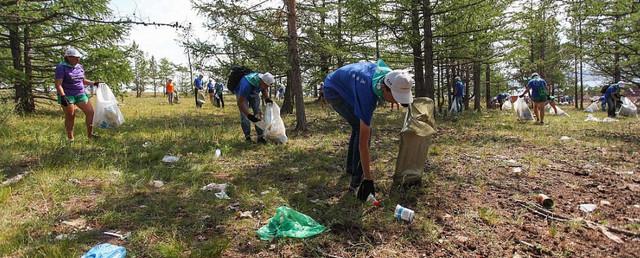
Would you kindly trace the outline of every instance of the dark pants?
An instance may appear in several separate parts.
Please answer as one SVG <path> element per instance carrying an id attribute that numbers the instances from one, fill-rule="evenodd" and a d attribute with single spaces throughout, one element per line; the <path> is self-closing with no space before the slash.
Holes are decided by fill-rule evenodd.
<path id="1" fill-rule="evenodd" d="M 223 95 L 221 94 L 216 94 L 215 100 L 218 106 L 224 108 L 224 102 Z"/>
<path id="2" fill-rule="evenodd" d="M 260 98 L 258 94 L 252 93 L 247 99 L 247 101 L 245 105 L 248 104 L 248 108 L 252 109 L 254 115 L 261 113 L 260 108 Z M 245 115 L 240 112 L 241 124 L 242 129 L 245 137 L 246 138 L 250 137 L 251 133 L 251 121 Z M 263 130 L 258 127 L 259 126 L 254 126 L 258 137 L 259 138 L 263 137 Z"/>
<path id="3" fill-rule="evenodd" d="M 360 184 L 362 180 L 363 174 L 362 166 L 360 158 L 359 142 L 360 124 L 360 119 L 355 115 L 353 106 L 340 98 L 337 99 L 326 99 L 326 100 L 338 114 L 344 118 L 352 128 L 346 160 L 346 172 L 351 175 L 351 179 L 350 186 L 353 188 L 357 188 Z"/>
<path id="4" fill-rule="evenodd" d="M 607 107 L 608 117 L 612 117 L 612 118 L 616 117 L 616 112 L 615 114 L 616 108 L 616 100 L 612 97 L 614 96 L 610 96 L 606 98 Z"/>

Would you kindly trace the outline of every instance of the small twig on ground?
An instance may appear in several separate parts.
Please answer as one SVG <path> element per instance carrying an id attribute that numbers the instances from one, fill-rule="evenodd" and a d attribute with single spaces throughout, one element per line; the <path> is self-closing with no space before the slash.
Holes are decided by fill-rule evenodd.
<path id="1" fill-rule="evenodd" d="M 321 251 L 323 250 L 319 248 L 321 247 L 316 247 L 316 251 L 317 251 L 321 254 L 326 257 L 337 258 L 343 258 L 343 257 L 330 254 L 326 253 L 327 252 Z"/>

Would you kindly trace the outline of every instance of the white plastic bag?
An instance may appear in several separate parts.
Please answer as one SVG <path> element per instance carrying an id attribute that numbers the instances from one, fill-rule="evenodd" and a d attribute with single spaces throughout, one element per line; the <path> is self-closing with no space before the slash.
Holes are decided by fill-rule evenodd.
<path id="1" fill-rule="evenodd" d="M 530 109 L 529 108 L 524 99 L 519 97 L 514 104 L 516 114 L 519 120 L 523 120 L 524 121 L 529 120 L 533 120 L 534 119 Z"/>
<path id="2" fill-rule="evenodd" d="M 622 116 L 635 117 L 637 116 L 637 108 L 634 103 L 631 102 L 631 100 L 625 97 L 621 97 L 622 105 L 618 114 Z"/>
<path id="3" fill-rule="evenodd" d="M 599 110 L 599 101 L 596 101 L 589 105 L 585 110 L 585 112 L 592 113 L 598 112 Z"/>
<path id="4" fill-rule="evenodd" d="M 94 127 L 105 128 L 114 128 L 119 126 L 124 123 L 124 118 L 118 106 L 117 100 L 113 93 L 110 89 L 108 85 L 102 83 L 96 90 L 96 104 L 93 122 Z"/>
<path id="5" fill-rule="evenodd" d="M 258 122 L 256 125 L 264 130 L 265 138 L 273 141 L 277 143 L 284 144 L 288 139 L 286 135 L 286 129 L 283 121 L 280 115 L 280 110 L 279 106 L 275 103 L 267 103 L 265 113 L 262 121 Z"/>
<path id="6" fill-rule="evenodd" d="M 546 104 L 545 109 L 548 111 L 546 112 L 552 114 L 550 115 L 565 116 L 569 116 L 569 114 L 567 113 L 558 106 L 556 105 L 557 114 L 556 112 L 550 104 Z"/>
<path id="7" fill-rule="evenodd" d="M 452 99 L 452 103 L 451 108 L 449 112 L 452 114 L 456 114 L 460 112 L 461 111 L 461 107 L 458 101 L 457 101 L 459 97 L 455 97 Z"/>
<path id="8" fill-rule="evenodd" d="M 502 105 L 501 110 L 505 111 L 506 110 L 510 110 L 514 107 L 513 106 L 510 100 L 508 99 L 506 99 L 504 103 Z"/>

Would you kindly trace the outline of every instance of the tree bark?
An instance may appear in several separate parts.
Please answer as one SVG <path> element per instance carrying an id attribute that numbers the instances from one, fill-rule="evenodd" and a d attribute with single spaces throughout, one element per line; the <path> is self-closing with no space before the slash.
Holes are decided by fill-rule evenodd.
<path id="1" fill-rule="evenodd" d="M 466 88 L 465 86 L 464 101 L 464 110 L 469 110 L 471 94 L 470 93 L 470 69 L 469 65 L 464 65 L 464 73 L 465 71 L 464 81 Z"/>
<path id="2" fill-rule="evenodd" d="M 473 88 L 474 96 L 474 110 L 476 111 L 480 111 L 481 109 L 481 103 L 480 92 L 481 86 L 480 88 L 481 80 L 481 62 L 477 61 L 473 63 L 473 82 L 474 90 Z"/>
<path id="3" fill-rule="evenodd" d="M 416 97 L 428 97 L 432 99 L 434 98 L 433 69 L 433 45 L 432 38 L 433 40 L 432 23 L 432 8 L 430 4 L 430 0 L 423 0 L 423 4 L 422 9 L 423 9 L 424 51 L 424 56 L 425 84 L 420 88 L 416 88 Z"/>
<path id="4" fill-rule="evenodd" d="M 491 106 L 491 81 L 490 77 L 491 71 L 491 67 L 489 63 L 486 64 L 485 77 L 485 96 L 486 106 L 488 110 Z"/>
<path id="5" fill-rule="evenodd" d="M 419 9 L 421 4 L 421 0 L 414 0 L 412 4 L 413 4 L 411 15 L 412 30 L 411 45 L 413 57 L 413 61 L 415 73 L 415 86 L 416 90 L 424 88 L 424 79 L 423 59 L 421 38 L 420 31 L 420 24 Z"/>
<path id="6" fill-rule="evenodd" d="M 287 19 L 288 35 L 289 37 L 288 42 L 289 62 L 291 65 L 291 83 L 295 99 L 296 113 L 296 131 L 306 131 L 307 127 L 306 120 L 301 80 L 301 76 L 300 63 L 298 49 L 298 44 L 297 25 L 296 21 L 297 17 L 296 10 L 296 0 L 286 0 L 286 3 L 288 11 Z"/>
<path id="7" fill-rule="evenodd" d="M 292 114 L 293 112 L 293 107 L 294 103 L 292 91 L 292 82 L 291 84 L 292 72 L 290 68 L 287 72 L 287 78 L 283 104 L 281 108 L 281 115 L 283 116 L 287 114 Z"/>
<path id="8" fill-rule="evenodd" d="M 22 66 L 21 46 L 20 43 L 19 27 L 17 25 L 9 26 L 9 41 L 11 52 L 12 58 L 13 68 L 16 72 L 20 73 L 23 71 Z M 18 104 L 20 99 L 23 97 L 19 95 L 19 89 L 23 88 L 22 84 L 23 82 L 22 76 L 14 79 L 14 87 L 16 91 L 14 102 Z"/>
<path id="9" fill-rule="evenodd" d="M 24 77 L 21 89 L 16 88 L 16 95 L 20 95 L 20 99 L 16 107 L 18 112 L 24 112 L 31 113 L 35 111 L 35 104 L 33 96 L 32 88 L 32 84 L 33 72 L 31 60 L 31 50 L 30 27 L 26 25 L 23 30 L 24 60 Z"/>

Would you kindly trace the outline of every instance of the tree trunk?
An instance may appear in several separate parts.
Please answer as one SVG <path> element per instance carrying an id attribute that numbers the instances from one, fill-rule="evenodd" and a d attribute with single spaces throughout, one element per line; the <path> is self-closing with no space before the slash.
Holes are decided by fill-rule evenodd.
<path id="1" fill-rule="evenodd" d="M 292 82 L 291 84 L 292 72 L 290 68 L 287 72 L 287 79 L 285 91 L 283 104 L 281 108 L 281 115 L 283 116 L 287 114 L 292 114 L 293 112 L 293 106 L 294 104 L 292 90 Z"/>
<path id="2" fill-rule="evenodd" d="M 424 73 L 425 80 L 425 84 L 420 88 L 416 88 L 416 97 L 428 97 L 434 99 L 433 69 L 433 44 L 432 39 L 433 37 L 431 15 L 432 17 L 432 8 L 430 4 L 430 0 L 423 0 L 423 4 L 422 8 L 423 10 L 424 50 L 424 59 L 425 67 L 424 65 L 425 75 Z"/>
<path id="3" fill-rule="evenodd" d="M 469 110 L 470 103 L 469 103 L 471 98 L 470 89 L 470 69 L 469 65 L 464 65 L 464 73 L 465 71 L 464 81 L 466 88 L 465 86 L 464 101 L 464 110 Z"/>
<path id="4" fill-rule="evenodd" d="M 9 42 L 11 50 L 12 60 L 13 64 L 13 68 L 19 75 L 23 71 L 22 66 L 21 46 L 20 43 L 19 27 L 17 25 L 9 26 Z M 14 102 L 17 104 L 16 109 L 18 109 L 19 101 L 24 97 L 20 95 L 19 90 L 23 88 L 22 83 L 23 85 L 23 80 L 22 76 L 17 76 L 19 77 L 13 78 L 16 93 L 14 97 Z"/>
<path id="5" fill-rule="evenodd" d="M 342 0 L 338 0 L 337 6 L 338 10 L 337 11 L 338 15 L 337 20 L 337 41 L 336 47 L 338 51 L 338 52 L 342 51 L 342 16 L 343 12 L 342 9 L 343 3 L 342 5 Z M 343 58 L 341 53 L 337 53 L 337 66 L 340 67 L 344 64 Z"/>
<path id="6" fill-rule="evenodd" d="M 452 88 L 453 80 L 452 80 L 455 75 L 455 71 L 454 68 L 455 68 L 452 64 L 451 60 L 448 60 L 447 63 L 446 75 L 447 93 L 447 100 L 448 106 L 447 104 L 447 109 L 448 111 L 451 107 L 452 99 Z"/>
<path id="7" fill-rule="evenodd" d="M 491 85 L 490 81 L 491 81 L 490 77 L 491 71 L 491 67 L 489 63 L 486 64 L 485 77 L 485 96 L 486 106 L 488 110 L 491 106 Z"/>
<path id="8" fill-rule="evenodd" d="M 580 106 L 579 106 L 581 110 L 583 109 L 584 95 L 583 74 L 583 55 L 582 51 L 583 49 L 582 30 L 582 22 L 580 21 L 578 25 L 579 33 L 578 32 L 579 46 L 579 54 L 580 52 L 579 58 L 579 62 L 580 82 L 580 97 L 579 102 L 580 100 Z"/>
<path id="9" fill-rule="evenodd" d="M 474 91 L 473 89 L 474 95 L 474 110 L 476 111 L 480 111 L 481 109 L 481 103 L 480 92 L 481 86 L 480 88 L 481 80 L 481 62 L 477 61 L 473 63 L 473 79 Z"/>
<path id="10" fill-rule="evenodd" d="M 421 0 L 414 0 L 412 9 L 411 14 L 412 32 L 411 45 L 413 57 L 413 61 L 415 73 L 415 86 L 416 90 L 424 88 L 424 80 L 423 59 L 421 39 L 420 30 L 420 24 L 419 9 L 421 4 Z"/>
<path id="11" fill-rule="evenodd" d="M 18 102 L 16 107 L 17 111 L 31 113 L 35 111 L 35 104 L 33 96 L 32 85 L 33 70 L 31 62 L 31 50 L 30 27 L 26 25 L 23 30 L 24 60 L 24 77 L 21 89 L 16 88 L 16 95 L 20 96 L 19 102 Z"/>
<path id="12" fill-rule="evenodd" d="M 296 0 L 285 0 L 288 11 L 287 19 L 288 35 L 288 50 L 289 62 L 291 66 L 291 83 L 295 99 L 296 113 L 296 131 L 306 131 L 307 128 L 301 79 L 300 60 L 299 61 L 298 44 L 297 25 L 296 21 L 297 17 L 296 10 Z"/>

